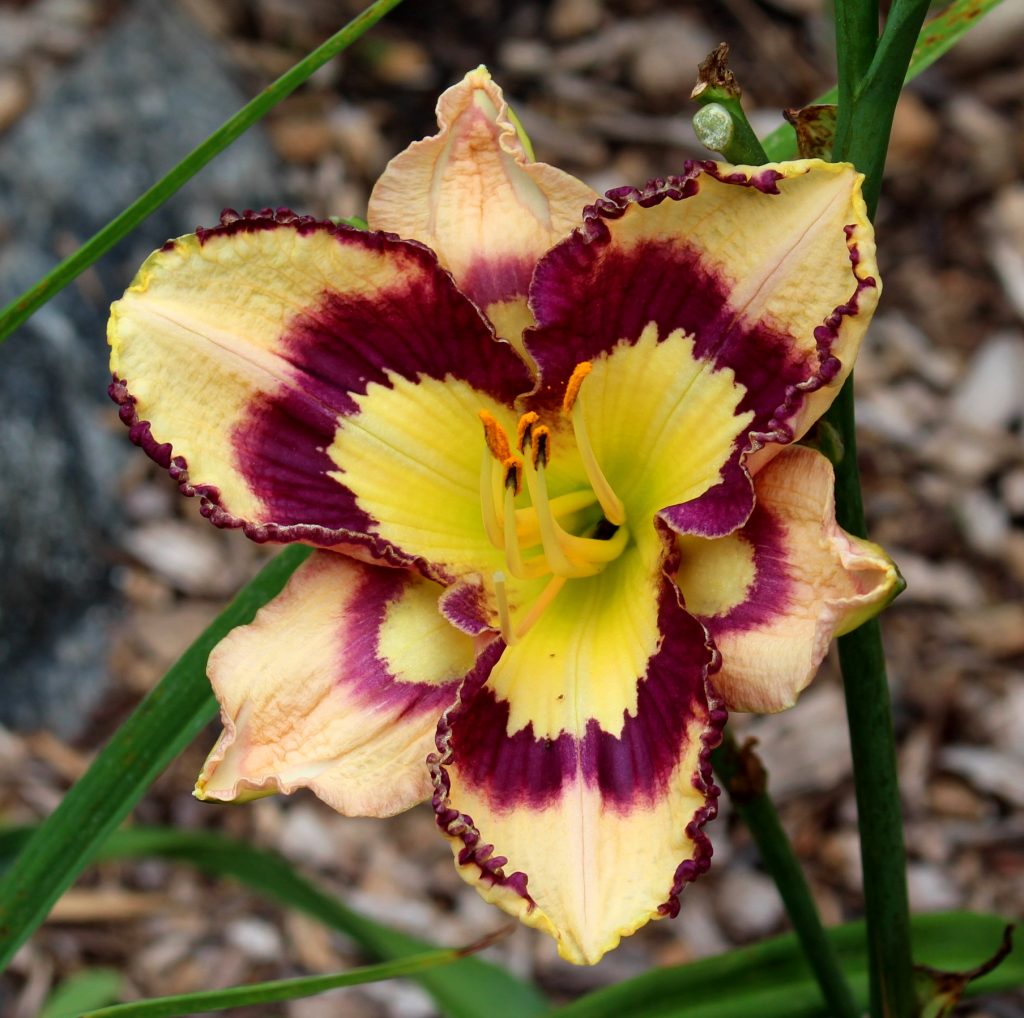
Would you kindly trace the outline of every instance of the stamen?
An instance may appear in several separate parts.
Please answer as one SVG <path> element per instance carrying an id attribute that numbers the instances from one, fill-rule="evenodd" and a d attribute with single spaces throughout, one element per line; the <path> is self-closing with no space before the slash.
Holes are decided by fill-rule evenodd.
<path id="1" fill-rule="evenodd" d="M 629 541 L 629 531 L 624 527 L 617 527 L 609 539 L 587 538 L 564 533 L 563 546 L 571 557 L 595 565 L 599 563 L 606 564 L 618 558 L 625 549 Z"/>
<path id="2" fill-rule="evenodd" d="M 502 462 L 502 467 L 504 471 L 504 477 L 503 481 L 506 491 L 511 490 L 514 495 L 518 495 L 522 489 L 523 461 L 518 457 L 510 455 Z"/>
<path id="3" fill-rule="evenodd" d="M 499 517 L 495 483 L 496 463 L 489 451 L 484 451 L 480 474 L 479 494 L 483 521 L 488 538 L 497 549 L 503 550 L 504 544 L 502 529 L 502 522 Z"/>
<path id="4" fill-rule="evenodd" d="M 531 448 L 532 462 L 535 469 L 545 469 L 549 461 L 550 449 L 550 429 L 546 426 L 539 426 L 532 429 L 531 436 Z"/>
<path id="5" fill-rule="evenodd" d="M 549 505 L 553 517 L 558 521 L 577 512 L 588 508 L 598 501 L 591 488 L 587 488 L 561 495 L 550 499 Z M 517 527 L 516 532 L 522 546 L 528 548 L 540 543 L 540 534 L 536 511 L 531 507 L 516 510 Z"/>
<path id="6" fill-rule="evenodd" d="M 478 415 L 483 427 L 487 451 L 484 455 L 480 478 L 480 498 L 483 521 L 488 538 L 495 547 L 501 550 L 504 545 L 502 530 L 503 526 L 500 509 L 501 503 L 501 484 L 505 479 L 499 469 L 512 456 L 508 438 L 503 428 L 490 412 L 480 409 Z"/>
<path id="7" fill-rule="evenodd" d="M 531 443 L 533 427 L 539 419 L 539 415 L 531 411 L 522 415 L 518 423 L 517 434 L 517 446 L 520 452 L 525 453 L 526 446 Z"/>
<path id="8" fill-rule="evenodd" d="M 497 571 L 492 575 L 498 612 L 501 635 L 507 645 L 511 645 L 515 640 L 515 635 L 512 628 L 505 576 L 503 572 Z"/>
<path id="9" fill-rule="evenodd" d="M 577 365 L 567 385 L 563 401 L 563 412 L 571 417 L 576 443 L 585 471 L 606 518 L 614 525 L 621 526 L 626 518 L 624 505 L 611 487 L 598 462 L 587 432 L 581 396 L 582 384 L 592 370 L 592 363 L 585 361 Z"/>
<path id="10" fill-rule="evenodd" d="M 526 634 L 540 618 L 551 603 L 566 583 L 568 577 L 560 576 L 554 576 L 549 582 L 531 606 L 529 610 L 515 630 L 515 638 L 522 639 Z"/>
<path id="11" fill-rule="evenodd" d="M 563 413 L 567 415 L 571 413 L 580 392 L 583 382 L 592 370 L 592 363 L 588 361 L 583 361 L 576 366 L 567 384 L 563 400 Z"/>
<path id="12" fill-rule="evenodd" d="M 484 429 L 485 441 L 492 456 L 500 462 L 504 462 L 511 454 L 508 438 L 503 428 L 493 416 L 488 411 L 481 409 L 478 414 Z"/>
<path id="13" fill-rule="evenodd" d="M 538 457 L 536 461 L 528 463 L 526 477 L 530 495 L 537 518 L 544 555 L 552 571 L 558 575 L 575 577 L 590 574 L 588 570 L 582 571 L 567 558 L 561 538 L 566 534 L 558 525 L 552 515 L 543 464 Z"/>
<path id="14" fill-rule="evenodd" d="M 511 487 L 505 490 L 504 503 L 504 550 L 509 570 L 517 579 L 532 579 L 549 574 L 552 570 L 543 554 L 525 560 L 522 555 L 521 545 L 517 533 L 516 511 L 514 507 L 514 493 Z"/>

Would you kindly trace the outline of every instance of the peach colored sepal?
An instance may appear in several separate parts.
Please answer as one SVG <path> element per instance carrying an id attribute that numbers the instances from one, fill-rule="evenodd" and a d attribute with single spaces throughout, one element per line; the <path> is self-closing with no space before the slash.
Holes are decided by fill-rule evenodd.
<path id="1" fill-rule="evenodd" d="M 770 713 L 790 707 L 815 675 L 834 636 L 848 632 L 880 612 L 904 587 L 895 564 L 878 545 L 849 535 L 835 521 L 832 465 L 819 452 L 793 445 L 783 449 L 754 479 L 758 506 L 747 525 L 733 536 L 715 541 L 680 538 L 681 562 L 677 578 L 688 608 L 705 624 L 722 654 L 722 668 L 714 681 L 730 710 Z"/>
<path id="2" fill-rule="evenodd" d="M 415 143 L 393 158 L 373 189 L 368 206 L 369 227 L 422 242 L 433 249 L 459 285 L 492 319 L 502 337 L 518 343 L 519 332 L 529 320 L 525 297 L 533 269 L 540 256 L 582 222 L 582 210 L 599 196 L 589 187 L 563 170 L 532 160 L 498 86 L 482 65 L 444 92 L 437 103 L 438 134 Z"/>
<path id="3" fill-rule="evenodd" d="M 406 571 L 366 565 L 338 553 L 317 551 L 294 575 L 281 595 L 261 610 L 252 624 L 233 630 L 210 655 L 209 675 L 220 704 L 224 729 L 198 778 L 195 794 L 200 799 L 238 802 L 279 791 L 288 793 L 305 786 L 343 815 L 389 816 L 404 810 L 428 796 L 430 783 L 425 761 L 432 748 L 438 717 L 454 699 L 459 680 L 474 660 L 474 640 L 452 628 L 436 609 L 441 588 Z"/>

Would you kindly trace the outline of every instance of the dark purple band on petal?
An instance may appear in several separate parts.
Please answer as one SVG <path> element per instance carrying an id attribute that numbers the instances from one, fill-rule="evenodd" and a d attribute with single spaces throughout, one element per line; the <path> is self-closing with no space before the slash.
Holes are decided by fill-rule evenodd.
<path id="1" fill-rule="evenodd" d="M 453 702 L 462 676 L 452 676 L 451 681 L 441 684 L 397 681 L 392 673 L 388 661 L 381 656 L 379 642 L 381 629 L 390 604 L 402 596 L 407 586 L 419 578 L 407 570 L 368 566 L 363 571 L 358 591 L 353 595 L 343 623 L 345 631 L 339 645 L 343 647 L 342 657 L 338 662 L 338 683 L 360 698 L 368 708 L 388 707 L 403 713 L 427 713 L 438 716 Z"/>
<path id="2" fill-rule="evenodd" d="M 753 550 L 754 579 L 743 600 L 730 610 L 719 616 L 699 617 L 713 638 L 725 633 L 750 630 L 762 626 L 788 610 L 792 601 L 794 581 L 787 555 L 785 523 L 759 503 L 740 533 Z"/>
<path id="3" fill-rule="evenodd" d="M 456 628 L 472 636 L 478 636 L 492 629 L 492 621 L 486 593 L 478 577 L 471 579 L 461 579 L 446 588 L 439 601 L 439 608 L 443 616 Z"/>
<path id="4" fill-rule="evenodd" d="M 486 795 L 495 812 L 526 805 L 537 809 L 548 805 L 580 775 L 588 786 L 598 787 L 607 806 L 624 812 L 662 797 L 683 753 L 692 725 L 705 726 L 708 713 L 705 683 L 710 657 L 703 628 L 678 606 L 675 590 L 665 581 L 659 618 L 664 638 L 658 654 L 649 661 L 647 674 L 637 680 L 637 713 L 623 712 L 624 724 L 618 736 L 603 731 L 594 719 L 588 720 L 582 740 L 564 730 L 556 739 L 536 739 L 532 724 L 509 736 L 510 704 L 497 698 L 486 684 L 487 675 L 477 675 L 461 690 L 460 705 L 446 720 L 451 731 L 449 760 L 464 782 Z"/>
<path id="5" fill-rule="evenodd" d="M 735 412 L 755 411 L 750 430 L 763 430 L 787 401 L 789 390 L 814 374 L 806 360 L 794 360 L 792 338 L 763 324 L 741 325 L 728 305 L 729 284 L 702 262 L 699 252 L 679 242 L 638 244 L 628 253 L 605 249 L 600 240 L 583 241 L 576 234 L 551 251 L 539 264 L 531 292 L 531 304 L 539 326 L 527 332 L 527 347 L 540 366 L 542 386 L 535 399 L 546 404 L 560 401 L 567 381 L 576 365 L 610 351 L 621 339 L 637 340 L 649 322 L 655 322 L 661 340 L 678 328 L 695 338 L 695 356 L 711 358 L 714 364 L 732 368 L 746 392 Z"/>
<path id="6" fill-rule="evenodd" d="M 355 396 L 365 393 L 372 383 L 388 385 L 388 370 L 413 381 L 421 375 L 434 378 L 456 377 L 509 405 L 533 384 L 528 368 L 507 343 L 496 341 L 489 323 L 461 292 L 427 247 L 386 234 L 366 232 L 298 215 L 286 209 L 238 212 L 228 209 L 216 228 L 196 230 L 200 244 L 240 234 L 290 229 L 302 236 L 325 232 L 353 251 L 385 254 L 392 262 L 396 282 L 368 296 L 325 291 L 318 304 L 295 316 L 281 342 L 281 352 L 295 372 L 293 383 L 258 397 L 230 436 L 241 473 L 266 507 L 265 521 L 244 520 L 224 505 L 217 486 L 190 484 L 186 459 L 152 437 L 149 422 L 140 420 L 126 382 L 115 377 L 109 390 L 134 441 L 172 474 L 184 494 L 201 496 L 201 512 L 217 526 L 241 529 L 254 541 L 304 541 L 323 546 L 362 545 L 375 557 L 396 565 L 415 564 L 409 556 L 372 535 L 370 518 L 357 506 L 354 496 L 328 473 L 338 470 L 327 454 L 342 416 L 356 412 Z"/>
<path id="7" fill-rule="evenodd" d="M 722 537 L 732 533 L 746 522 L 754 508 L 755 500 L 753 484 L 747 471 L 740 463 L 741 449 L 734 449 L 731 458 L 722 470 L 719 483 L 700 496 L 687 502 L 664 508 L 658 515 L 674 532 L 710 538 Z"/>
<path id="8" fill-rule="evenodd" d="M 543 407 L 556 405 L 575 366 L 609 351 L 621 340 L 635 341 L 649 322 L 656 322 L 661 339 L 678 328 L 695 337 L 695 354 L 732 369 L 746 393 L 736 413 L 755 412 L 747 431 L 778 442 L 793 438 L 788 425 L 804 393 L 820 388 L 834 378 L 842 366 L 829 354 L 843 318 L 856 313 L 859 293 L 876 285 L 874 279 L 858 280 L 852 270 L 860 258 L 855 246 L 850 247 L 852 299 L 835 309 L 815 332 L 816 354 L 797 354 L 792 337 L 769 322 L 741 323 L 728 304 L 730 283 L 681 238 L 671 242 L 653 240 L 631 246 L 628 253 L 615 249 L 609 223 L 622 217 L 634 206 L 649 208 L 667 200 L 685 200 L 698 192 L 700 174 L 770 194 L 778 193 L 779 172 L 768 169 L 749 178 L 742 173 L 722 174 L 715 162 L 688 163 L 683 176 L 654 180 L 644 189 L 618 188 L 585 210 L 583 226 L 549 252 L 537 265 L 530 293 L 530 304 L 538 324 L 526 334 L 526 346 L 540 368 L 541 382 L 534 400 Z"/>
<path id="9" fill-rule="evenodd" d="M 450 710 L 440 719 L 436 739 L 438 753 L 428 757 L 427 763 L 431 773 L 434 789 L 432 801 L 437 824 L 446 834 L 461 841 L 462 846 L 457 858 L 460 865 L 475 865 L 479 868 L 481 881 L 489 885 L 497 885 L 508 888 L 525 900 L 532 909 L 536 905 L 527 889 L 527 875 L 519 871 L 507 875 L 503 869 L 508 859 L 494 854 L 494 846 L 483 840 L 471 817 L 454 809 L 448 804 L 451 787 L 450 778 L 444 766 L 450 759 L 451 728 L 449 722 Z M 467 675 L 463 688 L 470 684 L 477 689 L 487 678 L 504 649 L 504 643 L 499 638 L 487 646 L 481 654 L 474 669 Z"/>
<path id="10" fill-rule="evenodd" d="M 460 281 L 460 288 L 482 310 L 493 303 L 526 296 L 535 266 L 535 259 L 513 257 L 491 258 L 478 257 Z"/>
<path id="11" fill-rule="evenodd" d="M 660 914 L 675 916 L 679 909 L 678 897 L 686 883 L 708 870 L 713 848 L 702 827 L 716 816 L 719 790 L 713 781 L 710 753 L 720 742 L 728 713 L 706 675 L 721 666 L 717 652 L 705 642 L 704 631 L 679 605 L 675 589 L 663 590 L 661 609 L 665 641 L 638 690 L 637 717 L 625 716 L 625 725 L 619 737 L 609 736 L 591 720 L 583 740 L 573 746 L 565 732 L 556 740 L 533 740 L 530 726 L 510 737 L 507 733 L 508 706 L 500 704 L 484 683 L 505 647 L 498 639 L 481 654 L 476 668 L 467 676 L 457 704 L 442 717 L 437 734 L 438 754 L 428 760 L 434 782 L 433 804 L 438 825 L 450 836 L 464 843 L 457 859 L 461 865 L 477 864 L 484 882 L 509 887 L 533 906 L 524 872 L 504 873 L 505 857 L 494 855 L 495 847 L 485 841 L 471 817 L 449 806 L 451 780 L 445 766 L 455 764 L 461 781 L 466 781 L 485 793 L 493 810 L 522 805 L 539 809 L 551 801 L 565 781 L 573 782 L 581 771 L 588 785 L 598 785 L 608 806 L 624 814 L 663 791 L 687 743 L 687 723 L 703 725 L 698 768 L 692 779 L 694 788 L 705 797 L 685 829 L 695 849 L 677 868 L 665 902 L 659 908 Z M 503 747 L 492 753 L 493 742 Z M 694 660 L 695 647 L 702 649 Z"/>
<path id="12" fill-rule="evenodd" d="M 387 253 L 394 263 L 398 283 L 368 296 L 326 291 L 318 305 L 296 316 L 281 344 L 296 374 L 296 383 L 254 405 L 233 436 L 241 469 L 275 522 L 288 526 L 314 523 L 328 531 L 365 532 L 372 526 L 369 517 L 356 505 L 355 497 L 328 473 L 338 469 L 327 455 L 341 416 L 357 411 L 354 396 L 364 394 L 371 384 L 389 385 L 388 370 L 413 381 L 420 375 L 435 378 L 456 377 L 508 404 L 531 385 L 527 369 L 511 348 L 495 341 L 490 327 L 426 247 L 385 235 L 298 219 L 299 233 L 320 229 L 333 232 L 344 245 Z M 222 228 L 225 232 L 273 228 L 279 221 L 240 219 Z"/>
<path id="13" fill-rule="evenodd" d="M 258 523 L 235 516 L 220 505 L 220 491 L 215 485 L 191 483 L 185 457 L 174 454 L 170 443 L 160 443 L 153 437 L 150 422 L 139 418 L 135 399 L 128 390 L 126 382 L 115 375 L 108 387 L 108 395 L 118 405 L 120 418 L 129 430 L 129 439 L 166 470 L 184 496 L 200 498 L 200 513 L 216 526 L 227 529 L 240 529 L 255 543 L 296 541 L 348 550 L 357 555 L 362 551 L 372 560 L 403 568 L 415 567 L 424 575 L 440 581 L 445 579 L 431 565 L 414 559 L 372 534 L 331 530 L 315 524 L 283 525 L 275 523 Z"/>

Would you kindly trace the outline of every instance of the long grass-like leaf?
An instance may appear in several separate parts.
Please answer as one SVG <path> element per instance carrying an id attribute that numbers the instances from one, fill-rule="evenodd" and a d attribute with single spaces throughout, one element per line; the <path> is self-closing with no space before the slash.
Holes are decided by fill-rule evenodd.
<path id="1" fill-rule="evenodd" d="M 122 975 L 115 970 L 107 968 L 94 968 L 80 971 L 71 976 L 50 994 L 37 1018 L 75 1018 L 85 1012 L 110 1004 L 118 999 L 123 981 Z"/>
<path id="2" fill-rule="evenodd" d="M 365 10 L 261 92 L 190 153 L 165 176 L 43 278 L 0 311 L 0 343 L 16 328 L 164 203 L 201 169 L 327 62 L 358 39 L 402 0 L 375 0 Z"/>
<path id="3" fill-rule="evenodd" d="M 795 935 L 786 935 L 687 965 L 657 970 L 590 994 L 554 1012 L 552 1018 L 716 1018 L 830 1018 Z M 915 958 L 943 971 L 967 970 L 988 958 L 1001 944 L 1006 921 L 998 916 L 966 912 L 953 912 L 915 916 L 912 925 Z M 863 921 L 828 929 L 829 934 L 860 1008 L 866 1008 L 868 1000 L 868 945 Z M 970 996 L 1024 986 L 1024 948 L 1019 946 L 995 970 L 967 987 Z"/>
<path id="4" fill-rule="evenodd" d="M 206 660 L 213 647 L 234 627 L 251 621 L 257 609 L 272 598 L 311 550 L 303 546 L 291 546 L 269 562 L 200 636 L 118 730 L 78 783 L 70 790 L 53 814 L 40 826 L 0 883 L 0 971 L 6 966 L 17 949 L 46 916 L 56 899 L 68 888 L 110 833 L 118 826 L 164 768 L 216 714 L 216 704 L 205 674 Z"/>
<path id="5" fill-rule="evenodd" d="M 921 73 L 945 53 L 987 14 L 1004 0 L 955 0 L 950 5 L 924 25 L 918 37 L 906 76 L 906 81 L 910 81 Z M 797 157 L 797 146 L 795 133 L 789 124 L 784 124 L 762 139 L 763 147 L 772 161 L 792 159 Z M 814 100 L 814 104 L 836 104 L 838 96 L 837 88 L 833 88 Z"/>
<path id="6" fill-rule="evenodd" d="M 286 906 L 301 911 L 353 939 L 375 960 L 395 960 L 435 948 L 435 945 L 384 926 L 356 912 L 302 876 L 280 855 L 213 833 L 157 828 L 134 828 L 115 832 L 97 851 L 96 861 L 146 857 L 160 857 L 192 865 L 207 873 L 232 878 Z M 416 977 L 450 1018 L 531 1018 L 546 1011 L 546 1002 L 537 990 L 494 965 L 477 958 L 467 957 L 444 969 L 424 972 Z M 32 833 L 27 829 L 0 830 L 0 865 L 23 847 Z"/>
<path id="7" fill-rule="evenodd" d="M 328 975 L 298 977 L 210 991 L 182 994 L 111 1006 L 85 1012 L 67 1013 L 59 1018 L 175 1018 L 239 1007 L 292 1000 L 315 995 L 336 989 L 408 976 L 451 963 L 460 957 L 458 950 L 436 950 L 393 961 Z"/>

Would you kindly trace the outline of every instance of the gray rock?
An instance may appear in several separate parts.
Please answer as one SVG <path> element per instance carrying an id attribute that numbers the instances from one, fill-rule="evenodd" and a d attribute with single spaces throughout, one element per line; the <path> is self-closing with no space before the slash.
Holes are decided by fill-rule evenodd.
<path id="1" fill-rule="evenodd" d="M 279 204 L 287 197 L 275 189 L 276 160 L 261 130 L 250 131 L 84 276 L 47 305 L 0 350 L 0 624 L 0 723 L 22 727 L 46 726 L 69 735 L 84 722 L 106 679 L 107 626 L 118 610 L 109 576 L 119 535 L 118 467 L 130 448 L 105 393 L 108 377 L 104 337 L 108 303 L 122 292 L 144 256 L 168 238 L 216 221 L 221 207 Z M 6 137 L 0 155 L 0 302 L 8 302 L 130 203 L 246 101 L 217 48 L 175 4 L 139 0 L 78 64 L 70 67 Z"/>
<path id="2" fill-rule="evenodd" d="M 1007 429 L 1024 415 L 1024 340 L 1019 333 L 1011 331 L 997 334 L 990 338 L 973 357 L 966 374 L 954 392 L 952 400 L 953 416 L 961 423 L 977 432 L 997 432 Z"/>

